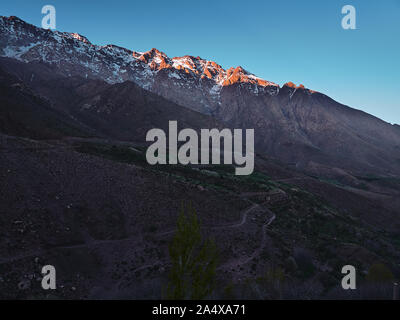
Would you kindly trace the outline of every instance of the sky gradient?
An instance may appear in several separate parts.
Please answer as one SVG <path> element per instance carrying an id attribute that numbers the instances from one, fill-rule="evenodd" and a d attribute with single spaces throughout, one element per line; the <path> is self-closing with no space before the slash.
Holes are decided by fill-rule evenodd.
<path id="1" fill-rule="evenodd" d="M 41 9 L 44 4 L 55 5 L 57 17 L 57 31 L 79 32 L 96 45 L 114 44 L 137 51 L 146 51 L 154 47 L 171 57 L 187 55 L 199 56 L 217 62 L 225 68 L 239 65 L 260 77 L 282 85 L 286 82 L 302 83 L 308 88 L 324 93 L 341 103 L 369 113 L 391 123 L 400 123 L 400 0 L 370 1 L 355 0 L 343 1 L 338 0 L 326 1 L 309 0 L 304 1 L 288 0 L 282 2 L 274 1 L 229 1 L 221 0 L 207 1 L 107 1 L 16 0 L 0 2 L 0 15 L 8 16 L 15 15 L 30 23 L 40 27 L 42 18 Z M 357 30 L 345 30 L 341 28 L 342 8 L 346 3 L 356 7 Z"/>

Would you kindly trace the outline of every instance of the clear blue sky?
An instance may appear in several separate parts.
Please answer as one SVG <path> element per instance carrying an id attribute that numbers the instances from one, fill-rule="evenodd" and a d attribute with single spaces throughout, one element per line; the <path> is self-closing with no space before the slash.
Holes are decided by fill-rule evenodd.
<path id="1" fill-rule="evenodd" d="M 42 19 L 41 8 L 46 4 L 55 5 L 57 13 L 57 30 L 62 31 L 77 32 L 85 36 L 94 44 L 114 44 L 138 51 L 146 51 L 155 47 L 172 57 L 189 54 L 216 61 L 224 67 L 241 66 L 260 77 L 281 84 L 290 81 L 324 93 L 342 103 L 365 111 L 392 123 L 400 123 L 400 0 L 369 1 L 363 0 L 337 0 L 323 1 L 319 0 L 251 1 L 218 0 L 188 1 L 122 1 L 28 0 L 24 1 L 18 0 L 8 1 L 2 0 L 0 4 L 0 15 L 15 15 L 39 27 Z M 357 12 L 357 30 L 342 30 L 341 25 L 341 7 L 347 4 L 353 5 Z"/>

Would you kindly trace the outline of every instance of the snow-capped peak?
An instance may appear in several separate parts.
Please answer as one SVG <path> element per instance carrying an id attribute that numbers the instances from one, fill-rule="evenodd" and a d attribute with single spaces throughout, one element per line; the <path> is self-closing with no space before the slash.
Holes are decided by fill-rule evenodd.
<path id="1" fill-rule="evenodd" d="M 76 39 L 85 43 L 91 44 L 89 40 L 85 37 L 77 33 L 70 33 L 71 36 Z"/>

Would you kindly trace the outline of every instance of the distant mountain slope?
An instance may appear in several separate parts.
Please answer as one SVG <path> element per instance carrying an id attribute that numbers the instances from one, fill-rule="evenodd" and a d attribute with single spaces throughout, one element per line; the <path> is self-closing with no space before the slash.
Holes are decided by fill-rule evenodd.
<path id="1" fill-rule="evenodd" d="M 0 64 L 0 132 L 13 135 L 38 139 L 56 139 L 65 136 L 85 136 L 90 135 L 90 130 L 83 128 L 64 113 L 56 110 L 52 107 L 50 101 L 33 92 L 24 82 L 8 73 L 3 70 Z"/>
<path id="2" fill-rule="evenodd" d="M 364 112 L 347 107 L 320 93 L 310 94 L 309 90 L 289 84 L 284 85 L 277 96 L 261 95 L 255 96 L 248 90 L 243 90 L 242 85 L 234 85 L 224 88 L 221 93 L 222 102 L 218 114 L 218 118 L 232 127 L 249 127 L 255 128 L 257 151 L 274 156 L 299 168 L 309 169 L 317 164 L 339 167 L 360 173 L 400 174 L 400 132 L 394 126 Z"/>
<path id="3" fill-rule="evenodd" d="M 15 113 L 15 120 L 4 122 L 9 126 L 13 123 L 24 122 L 32 126 L 40 119 L 47 116 L 47 122 L 40 125 L 36 130 L 44 130 L 54 127 L 60 129 L 59 118 L 72 122 L 88 135 L 112 138 L 122 140 L 132 140 L 144 142 L 147 131 L 152 128 L 161 128 L 168 132 L 168 120 L 177 120 L 180 127 L 189 127 L 194 129 L 220 127 L 219 123 L 210 117 L 180 106 L 146 90 L 129 81 L 122 83 L 110 84 L 97 80 L 84 79 L 79 77 L 63 77 L 55 75 L 48 69 L 39 63 L 26 64 L 12 59 L 0 58 L 0 67 L 12 72 L 14 76 L 1 70 L 5 76 L 0 79 L 0 84 L 4 85 L 4 92 L 0 97 L 4 102 L 2 112 Z M 23 88 L 36 99 L 40 99 L 47 109 L 39 109 L 31 100 L 27 100 L 19 94 L 13 94 Z M 21 106 L 27 113 L 17 115 L 15 105 Z M 3 130 L 8 134 L 12 134 L 15 130 Z M 63 135 L 79 135 L 72 132 Z M 15 125 L 21 130 L 24 126 Z M 49 100 L 43 100 L 44 95 Z M 33 137 L 39 137 L 32 133 Z M 50 133 L 47 138 L 51 138 Z M 8 88 L 5 83 L 9 84 Z"/>

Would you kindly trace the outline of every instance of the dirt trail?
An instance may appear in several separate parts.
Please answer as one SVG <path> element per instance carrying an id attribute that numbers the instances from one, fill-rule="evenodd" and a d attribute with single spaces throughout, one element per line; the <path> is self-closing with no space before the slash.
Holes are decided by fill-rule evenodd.
<path id="1" fill-rule="evenodd" d="M 0 258 L 0 265 L 16 261 L 35 256 L 39 256 L 50 252 L 55 250 L 64 249 L 71 249 L 82 248 L 100 245 L 105 244 L 115 244 L 121 242 L 128 241 L 137 240 L 137 236 L 132 237 L 121 239 L 95 240 L 90 240 L 84 243 L 73 245 L 65 245 L 53 246 L 45 249 L 41 249 L 24 253 L 11 257 L 4 258 Z"/>
<path id="2" fill-rule="evenodd" d="M 268 212 L 272 216 L 263 224 L 262 229 L 262 233 L 260 246 L 248 257 L 247 258 L 243 257 L 229 261 L 219 267 L 218 270 L 226 268 L 230 269 L 232 268 L 236 268 L 249 262 L 253 259 L 259 255 L 260 255 L 266 244 L 267 237 L 266 236 L 266 231 L 268 226 L 275 220 L 276 216 L 273 212 L 268 209 L 264 208 L 265 212 Z"/>
<path id="3" fill-rule="evenodd" d="M 237 222 L 215 226 L 202 226 L 203 229 L 212 229 L 210 230 L 229 228 L 234 228 L 239 227 L 246 223 L 248 214 L 253 210 L 260 207 L 259 206 L 258 204 L 253 204 L 253 205 L 248 208 L 247 208 L 241 213 L 242 217 L 239 222 Z M 157 234 L 158 237 L 161 237 L 176 232 L 176 229 L 175 229 L 163 232 Z"/>
<path id="4" fill-rule="evenodd" d="M 238 259 L 232 260 L 219 267 L 218 269 L 230 267 L 235 267 L 246 264 L 260 254 L 264 248 L 266 244 L 267 239 L 266 234 L 267 227 L 275 220 L 276 216 L 273 212 L 259 204 L 251 203 L 253 204 L 242 212 L 242 217 L 240 221 L 235 223 L 209 227 L 204 226 L 203 228 L 212 230 L 230 228 L 235 228 L 243 226 L 247 221 L 248 216 L 253 210 L 260 209 L 265 213 L 266 213 L 270 216 L 268 220 L 263 223 L 262 230 L 262 234 L 260 246 L 247 258 L 242 257 Z M 158 236 L 162 236 L 174 233 L 176 229 L 163 232 L 158 234 Z M 242 197 L 249 196 L 253 195 L 253 193 L 249 193 L 245 194 L 241 194 Z"/>
<path id="5" fill-rule="evenodd" d="M 291 178 L 280 179 L 274 180 L 277 182 L 290 183 L 291 181 L 300 180 L 311 179 L 308 177 L 293 177 Z"/>

